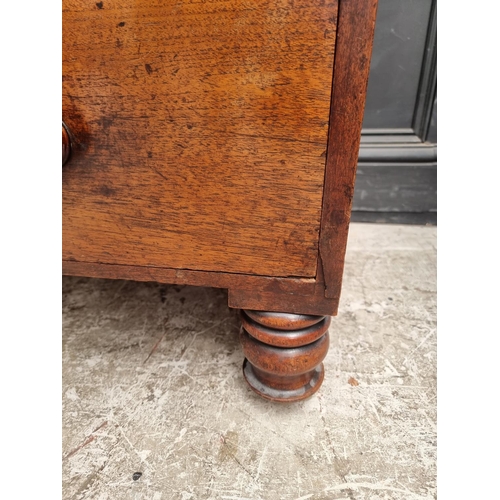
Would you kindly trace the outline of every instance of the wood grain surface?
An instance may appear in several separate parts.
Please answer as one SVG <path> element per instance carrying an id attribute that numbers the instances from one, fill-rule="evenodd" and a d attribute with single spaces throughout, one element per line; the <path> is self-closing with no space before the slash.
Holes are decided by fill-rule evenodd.
<path id="1" fill-rule="evenodd" d="M 338 2 L 307 0 L 211 0 L 205 1 L 129 0 L 63 0 L 63 118 L 72 133 L 72 155 L 63 172 L 63 259 L 69 261 L 275 276 L 316 277 Z"/>
<path id="2" fill-rule="evenodd" d="M 281 313 L 253 314 L 241 310 L 242 327 L 240 331 L 240 340 L 245 358 L 243 365 L 243 374 L 250 387 L 261 396 L 276 402 L 291 402 L 306 399 L 318 390 L 324 378 L 324 367 L 322 363 L 328 351 L 329 345 L 328 327 L 332 318 L 317 316 L 314 325 L 304 328 L 304 315 L 287 314 L 286 320 Z M 277 323 L 276 327 L 268 326 L 273 315 L 275 320 L 270 323 Z M 285 322 L 286 329 L 278 327 Z M 297 320 L 294 328 L 294 315 Z M 261 318 L 265 324 L 260 323 Z"/>
<path id="3" fill-rule="evenodd" d="M 264 291 L 258 288 L 252 290 L 236 289 L 230 288 L 228 294 L 228 303 L 229 307 L 239 309 L 249 308 L 253 310 L 280 312 L 286 312 L 298 314 L 323 315 L 336 315 L 338 310 L 339 299 L 332 299 L 324 297 L 324 285 L 322 284 L 316 288 L 317 294 L 301 294 L 300 292 L 288 293 L 284 293 Z"/>
<path id="4" fill-rule="evenodd" d="M 156 282 L 160 283 L 199 286 L 208 286 L 216 288 L 223 288 L 244 290 L 248 293 L 257 290 L 279 294 L 288 294 L 293 293 L 303 295 L 312 295 L 323 292 L 323 287 L 318 285 L 314 278 L 287 278 L 215 272 L 197 271 L 178 269 L 168 269 L 153 267 L 144 267 L 90 263 L 69 261 L 63 261 L 62 265 L 63 275 L 77 276 L 110 279 L 126 279 L 136 281 Z"/>
<path id="5" fill-rule="evenodd" d="M 326 168 L 320 242 L 320 256 L 325 287 L 325 298 L 338 301 L 341 291 L 345 255 L 347 244 L 359 149 L 369 72 L 377 7 L 377 0 L 341 0 L 340 4 L 332 98 L 327 159 Z"/>

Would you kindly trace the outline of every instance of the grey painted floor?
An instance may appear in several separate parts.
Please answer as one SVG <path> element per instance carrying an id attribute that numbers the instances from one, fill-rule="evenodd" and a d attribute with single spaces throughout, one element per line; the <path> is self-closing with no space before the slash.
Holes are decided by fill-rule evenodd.
<path id="1" fill-rule="evenodd" d="M 228 309 L 225 290 L 65 277 L 63 281 L 63 499 L 135 500 L 244 499 L 296 500 L 435 499 L 436 495 L 436 227 L 351 224 L 340 312 L 330 327 L 331 347 L 325 362 L 326 378 L 319 392 L 307 401 L 284 406 L 262 400 L 246 387 L 241 373 L 242 355 L 237 338 L 239 326 L 237 312 Z M 143 474 L 134 482 L 134 472 Z"/>

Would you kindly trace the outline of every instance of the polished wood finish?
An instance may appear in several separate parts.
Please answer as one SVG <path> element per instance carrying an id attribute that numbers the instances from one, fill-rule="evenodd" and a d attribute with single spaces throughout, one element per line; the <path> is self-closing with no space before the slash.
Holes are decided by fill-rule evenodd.
<path id="1" fill-rule="evenodd" d="M 324 377 L 324 370 L 322 362 L 327 353 L 329 344 L 328 328 L 330 324 L 330 317 L 253 311 L 241 311 L 242 324 L 240 338 L 245 358 L 243 365 L 244 377 L 252 389 L 264 398 L 280 402 L 290 402 L 302 400 L 310 396 L 319 389 Z"/>
<path id="2" fill-rule="evenodd" d="M 70 167 L 63 174 L 63 260 L 274 276 L 314 278 L 316 274 L 338 2 L 266 0 L 216 0 L 202 2 L 157 0 L 104 0 L 101 8 L 85 0 L 63 0 L 63 116 L 76 140 Z"/>

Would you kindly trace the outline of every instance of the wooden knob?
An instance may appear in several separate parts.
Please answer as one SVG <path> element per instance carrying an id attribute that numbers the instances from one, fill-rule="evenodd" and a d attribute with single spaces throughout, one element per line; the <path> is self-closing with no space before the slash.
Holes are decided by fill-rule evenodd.
<path id="1" fill-rule="evenodd" d="M 68 130 L 66 126 L 63 121 L 62 126 L 62 165 L 64 166 L 67 161 L 68 161 L 71 151 L 71 145 L 70 136 L 68 132 Z"/>

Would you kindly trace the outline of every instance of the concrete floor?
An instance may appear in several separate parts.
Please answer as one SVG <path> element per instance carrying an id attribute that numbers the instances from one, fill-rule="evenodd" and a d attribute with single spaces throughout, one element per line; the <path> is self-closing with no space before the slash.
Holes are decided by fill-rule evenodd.
<path id="1" fill-rule="evenodd" d="M 246 386 L 241 373 L 242 356 L 237 337 L 239 323 L 236 311 L 228 310 L 225 290 L 65 277 L 63 283 L 63 499 L 133 500 L 245 499 L 294 500 L 435 499 L 436 491 L 436 227 L 375 225 L 356 223 L 351 226 L 340 311 L 330 327 L 331 347 L 325 362 L 326 378 L 319 392 L 307 401 L 284 406 L 262 400 Z M 136 471 L 143 474 L 134 481 Z"/>

